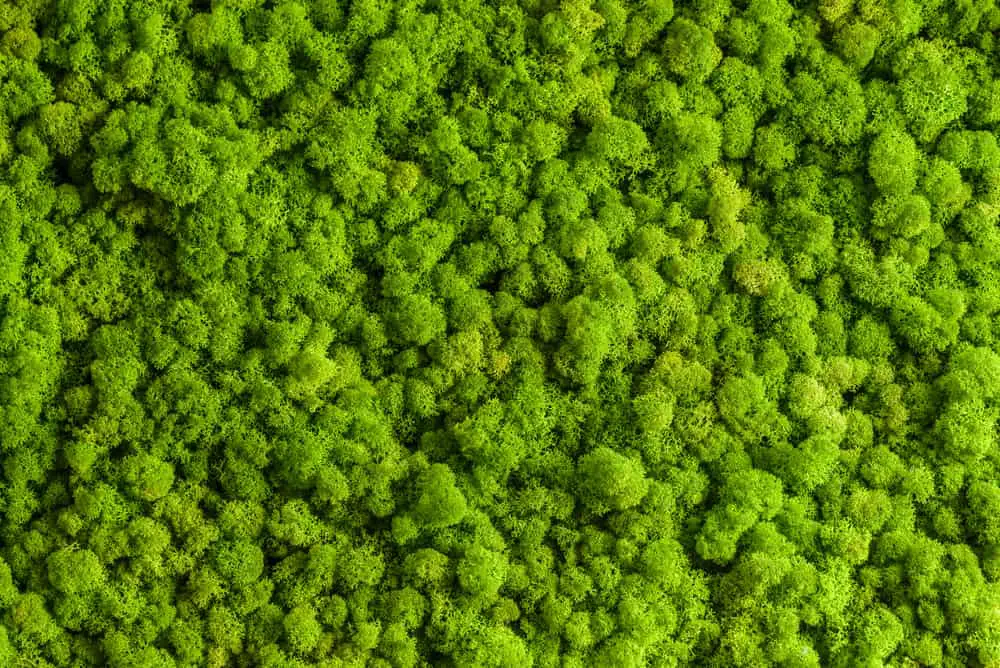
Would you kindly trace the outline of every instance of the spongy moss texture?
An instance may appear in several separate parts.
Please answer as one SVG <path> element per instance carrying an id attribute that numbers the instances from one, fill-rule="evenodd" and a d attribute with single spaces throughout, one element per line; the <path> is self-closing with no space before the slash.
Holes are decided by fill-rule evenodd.
<path id="1" fill-rule="evenodd" d="M 352 667 L 557 668 L 1000 667 L 1000 146 L 1000 10 L 989 0 L 10 0 L 0 3 L 0 666 L 14 668 Z"/>

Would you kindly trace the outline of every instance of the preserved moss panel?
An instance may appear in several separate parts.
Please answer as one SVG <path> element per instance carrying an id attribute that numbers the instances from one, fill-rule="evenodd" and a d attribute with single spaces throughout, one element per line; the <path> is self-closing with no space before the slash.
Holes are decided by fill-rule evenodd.
<path id="1" fill-rule="evenodd" d="M 0 4 L 0 666 L 146 668 L 218 667 L 522 668 L 1000 666 L 1000 9 L 990 0 L 13 0 Z"/>

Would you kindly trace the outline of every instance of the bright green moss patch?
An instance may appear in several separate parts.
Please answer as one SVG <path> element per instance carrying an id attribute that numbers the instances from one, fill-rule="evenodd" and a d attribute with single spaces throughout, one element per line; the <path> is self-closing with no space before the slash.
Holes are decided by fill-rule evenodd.
<path id="1" fill-rule="evenodd" d="M 0 667 L 107 668 L 426 666 L 540 668 L 1000 666 L 1000 10 L 993 0 L 215 0 L 16 0 L 0 5 Z"/>

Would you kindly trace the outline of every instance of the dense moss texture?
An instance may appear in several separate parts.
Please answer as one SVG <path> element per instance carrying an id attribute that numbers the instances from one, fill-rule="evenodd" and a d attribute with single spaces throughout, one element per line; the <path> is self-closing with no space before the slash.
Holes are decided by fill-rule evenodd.
<path id="1" fill-rule="evenodd" d="M 7 0 L 0 12 L 0 666 L 107 666 L 111 668 L 421 666 L 542 668 L 1000 666 L 1000 146 L 1000 12 L 991 0 L 182 0 Z"/>

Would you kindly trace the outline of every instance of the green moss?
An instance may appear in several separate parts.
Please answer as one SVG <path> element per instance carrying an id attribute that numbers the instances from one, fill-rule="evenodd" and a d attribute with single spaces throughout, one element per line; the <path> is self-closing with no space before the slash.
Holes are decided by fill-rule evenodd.
<path id="1" fill-rule="evenodd" d="M 1000 462 L 996 424 L 1000 418 L 1000 164 L 996 2 L 947 0 L 561 0 L 24 1 L 0 6 L 0 665 L 77 666 L 672 666 L 1000 666 Z"/>

